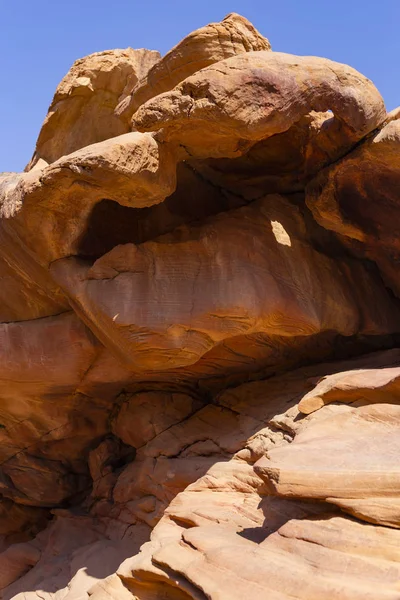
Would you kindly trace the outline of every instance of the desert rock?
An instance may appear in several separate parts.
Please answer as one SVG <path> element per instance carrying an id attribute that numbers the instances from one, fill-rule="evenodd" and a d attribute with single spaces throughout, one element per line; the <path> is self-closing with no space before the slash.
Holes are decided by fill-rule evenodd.
<path id="1" fill-rule="evenodd" d="M 77 61 L 60 84 L 39 136 L 33 160 L 23 173 L 0 173 L 0 598 L 24 600 L 398 600 L 400 591 L 400 446 L 400 285 L 398 280 L 399 128 L 398 110 L 387 114 L 382 97 L 371 81 L 347 65 L 316 57 L 300 57 L 271 51 L 269 42 L 244 17 L 232 14 L 189 35 L 162 58 L 155 51 L 126 49 L 101 52 Z"/>
<path id="2" fill-rule="evenodd" d="M 130 94 L 126 96 L 116 108 L 116 114 L 128 122 L 133 113 L 148 100 L 153 97 L 170 90 L 189 76 L 202 69 L 223 59 L 243 53 L 271 49 L 269 41 L 261 35 L 247 19 L 235 13 L 230 13 L 219 23 L 212 23 L 191 33 L 156 63 L 133 88 Z"/>
<path id="3" fill-rule="evenodd" d="M 399 258 L 399 245 L 396 226 L 399 208 L 397 192 L 400 179 L 400 120 L 389 115 L 387 124 L 366 141 L 346 158 L 320 172 L 307 188 L 306 201 L 315 218 L 320 224 L 342 236 L 344 242 L 355 254 L 365 256 L 377 264 L 387 284 L 398 295 L 397 265 Z M 380 205 L 380 210 L 376 210 L 376 205 Z"/>
<path id="4" fill-rule="evenodd" d="M 129 129 L 113 112 L 121 96 L 141 79 L 158 60 L 160 56 L 158 52 L 141 49 L 137 50 L 128 48 L 124 50 L 113 50 L 96 53 L 76 61 L 58 86 L 38 138 L 35 152 L 27 170 L 40 166 L 41 162 L 51 163 L 63 156 L 96 142 L 127 133 Z"/>

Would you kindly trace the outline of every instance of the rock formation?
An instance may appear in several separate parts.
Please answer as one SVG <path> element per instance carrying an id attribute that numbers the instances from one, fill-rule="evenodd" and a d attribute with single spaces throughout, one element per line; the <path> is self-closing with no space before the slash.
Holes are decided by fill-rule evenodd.
<path id="1" fill-rule="evenodd" d="M 0 174 L 0 541 L 0 588 L 2 600 L 399 600 L 400 589 L 400 282 L 397 270 L 400 258 L 400 111 L 387 114 L 383 100 L 372 82 L 350 67 L 321 58 L 293 56 L 272 51 L 269 42 L 244 17 L 235 14 L 193 32 L 162 58 L 157 52 L 131 49 L 101 52 L 77 61 L 58 87 L 25 172 Z"/>

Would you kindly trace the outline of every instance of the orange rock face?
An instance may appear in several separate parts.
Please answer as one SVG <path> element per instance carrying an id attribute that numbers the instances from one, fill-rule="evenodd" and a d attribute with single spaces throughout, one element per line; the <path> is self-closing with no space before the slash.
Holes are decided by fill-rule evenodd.
<path id="1" fill-rule="evenodd" d="M 223 21 L 197 29 L 162 58 L 154 51 L 127 49 L 101 52 L 77 61 L 59 85 L 37 141 L 35 153 L 24 173 L 2 173 L 0 180 L 0 595 L 4 600 L 384 600 L 398 600 L 400 593 L 400 306 L 398 219 L 400 212 L 400 111 L 387 112 L 374 84 L 352 68 L 321 58 L 273 53 L 268 41 L 245 18 L 231 13 Z"/>

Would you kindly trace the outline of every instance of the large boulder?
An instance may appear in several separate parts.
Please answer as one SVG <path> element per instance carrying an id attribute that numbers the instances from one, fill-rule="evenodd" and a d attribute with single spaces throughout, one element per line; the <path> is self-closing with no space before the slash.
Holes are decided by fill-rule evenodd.
<path id="1" fill-rule="evenodd" d="M 212 23 L 189 34 L 154 65 L 122 100 L 116 109 L 116 115 L 128 122 L 133 114 L 140 106 L 153 97 L 170 90 L 189 76 L 206 67 L 229 57 L 243 53 L 271 49 L 269 41 L 261 35 L 247 19 L 235 13 L 231 13 L 218 23 Z"/>
<path id="2" fill-rule="evenodd" d="M 119 100 L 130 87 L 136 84 L 159 59 L 159 52 L 142 49 L 138 50 L 128 48 L 123 50 L 111 50 L 92 54 L 76 61 L 58 86 L 37 140 L 35 152 L 26 170 L 42 166 L 46 163 L 51 163 L 64 156 L 88 145 L 126 133 L 130 130 L 113 112 Z"/>

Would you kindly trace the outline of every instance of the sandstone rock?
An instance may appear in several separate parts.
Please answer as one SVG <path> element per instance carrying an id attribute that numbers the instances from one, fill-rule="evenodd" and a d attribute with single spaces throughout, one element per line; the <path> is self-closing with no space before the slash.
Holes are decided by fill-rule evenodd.
<path id="1" fill-rule="evenodd" d="M 133 113 L 144 103 L 151 98 L 172 89 L 180 82 L 201 69 L 229 57 L 246 52 L 265 50 L 270 50 L 269 41 L 260 34 L 249 21 L 235 13 L 230 13 L 219 23 L 213 23 L 192 32 L 155 64 L 133 88 L 129 95 L 125 97 L 117 107 L 115 113 L 128 123 Z"/>
<path id="2" fill-rule="evenodd" d="M 150 583 L 155 591 L 170 586 L 171 590 L 166 592 L 166 597 L 174 597 L 176 587 L 193 598 L 200 598 L 204 592 L 211 597 L 250 597 L 250 592 L 261 598 L 304 598 L 337 597 L 360 598 L 369 591 L 363 586 L 366 579 L 382 581 L 385 560 L 393 561 L 393 567 L 398 563 L 397 532 L 358 524 L 344 518 L 320 515 L 326 508 L 315 505 L 281 501 L 277 502 L 266 496 L 262 501 L 262 487 L 258 486 L 244 488 L 243 483 L 234 491 L 228 491 L 223 473 L 227 475 L 229 471 L 212 469 L 210 474 L 189 487 L 172 502 L 154 531 L 150 542 L 144 546 L 137 557 L 125 560 L 118 572 L 119 576 L 133 593 L 141 598 L 144 582 Z M 395 597 L 396 575 L 387 581 L 382 597 Z M 242 470 L 239 462 L 233 461 L 228 481 Z M 337 577 L 344 563 L 348 564 L 345 576 Z M 307 573 L 313 564 L 314 575 L 308 580 Z M 243 551 L 250 558 L 243 563 Z M 215 487 L 210 487 L 211 476 Z M 298 581 L 304 581 L 303 586 L 298 586 Z M 293 574 L 288 577 L 287 568 Z"/>
<path id="3" fill-rule="evenodd" d="M 398 562 L 397 533 L 382 527 L 378 528 L 330 515 L 326 504 L 302 503 L 297 500 L 289 501 L 264 495 L 268 492 L 254 477 L 252 468 L 241 460 L 216 463 L 202 478 L 190 485 L 172 501 L 154 530 L 151 542 L 143 546 L 138 556 L 125 560 L 117 574 L 134 595 L 145 598 L 149 584 L 154 592 L 173 598 L 178 591 L 193 598 L 202 597 L 203 592 L 212 597 L 249 597 L 249 592 L 257 597 L 298 598 L 362 598 L 369 593 L 365 581 L 384 581 L 387 565 L 383 566 L 386 560 Z M 259 389 L 260 401 L 251 407 L 252 413 L 265 420 L 290 404 L 294 405 L 306 382 L 318 376 L 318 366 L 283 377 L 241 386 L 220 396 L 220 402 L 228 403 L 238 411 L 248 411 L 248 400 L 254 397 L 254 390 Z M 399 359 L 392 352 L 353 361 L 354 365 L 388 364 Z M 395 597 L 397 579 L 393 571 L 393 579 L 385 580 L 381 597 Z M 300 451 L 290 444 L 267 452 L 271 456 L 277 451 L 296 454 Z M 320 373 L 340 369 L 339 365 L 319 366 Z M 242 552 L 253 553 L 243 567 Z M 306 421 L 299 426 L 307 432 L 309 427 Z M 341 428 L 332 426 L 336 438 Z M 312 564 L 313 577 L 306 576 Z M 348 487 L 349 478 L 344 477 L 343 484 Z M 322 494 L 325 488 L 323 481 L 320 488 Z M 341 574 L 346 563 L 346 576 Z M 289 579 L 287 569 L 294 575 Z M 327 416 L 323 423 L 331 422 Z M 181 434 L 178 439 L 185 442 Z M 299 580 L 305 583 L 299 587 Z"/>
<path id="4" fill-rule="evenodd" d="M 3 589 L 21 577 L 35 565 L 40 558 L 40 551 L 32 544 L 28 542 L 26 543 L 14 544 L 6 550 L 0 555 L 0 590 Z"/>
<path id="5" fill-rule="evenodd" d="M 388 286 L 398 295 L 397 265 L 400 254 L 396 223 L 398 218 L 399 208 L 397 191 L 400 179 L 400 121 L 394 118 L 347 157 L 323 171 L 310 183 L 307 189 L 306 201 L 316 220 L 326 228 L 334 231 L 343 236 L 350 248 L 358 255 L 363 255 L 377 263 Z"/>
<path id="6" fill-rule="evenodd" d="M 96 354 L 95 340 L 72 312 L 55 317 L 2 325 L 0 334 L 2 355 L 0 372 L 1 414 L 1 462 L 2 494 L 22 503 L 37 506 L 53 506 L 76 492 L 79 487 L 86 484 L 86 462 L 82 453 L 96 436 L 104 434 L 109 407 L 100 401 L 80 395 L 76 391 L 82 377 Z"/>
<path id="7" fill-rule="evenodd" d="M 399 480 L 396 450 L 399 439 L 398 432 L 399 406 L 381 403 L 357 408 L 349 408 L 346 412 L 320 419 L 313 425 L 312 422 L 298 433 L 290 446 L 272 449 L 268 454 L 268 458 L 261 458 L 255 465 L 255 471 L 267 481 L 275 493 L 288 497 L 317 498 L 335 502 L 336 498 L 343 509 L 376 523 L 400 527 L 400 521 L 396 521 L 399 514 L 399 508 L 396 499 L 399 493 L 398 486 Z M 380 514 L 380 498 L 383 498 L 383 515 Z M 357 498 L 362 500 L 360 508 L 357 511 Z M 345 505 L 347 497 L 350 501 L 350 506 Z M 388 508 L 392 501 L 392 511 Z"/>
<path id="8" fill-rule="evenodd" d="M 204 160 L 190 160 L 191 166 L 207 180 L 244 198 L 248 201 L 258 198 L 267 193 L 285 193 L 301 192 L 306 184 L 320 169 L 336 160 L 350 149 L 351 143 L 346 144 L 343 139 L 342 126 L 339 120 L 334 121 L 331 112 L 311 112 L 292 125 L 288 130 L 283 133 L 273 135 L 256 143 L 242 156 L 232 159 L 221 158 Z"/>
<path id="9" fill-rule="evenodd" d="M 3 497 L 0 503 L 0 552 L 5 551 L 10 544 L 22 544 L 29 540 L 47 525 L 49 516 L 47 511 L 41 508 L 24 506 L 11 501 L 10 499 Z M 3 563 L 0 559 L 0 569 L 7 571 L 7 568 L 2 567 Z M 18 550 L 16 555 L 19 555 Z"/>
<path id="10" fill-rule="evenodd" d="M 49 394 L 55 395 L 70 392 L 75 389 L 96 354 L 96 341 L 87 329 L 71 310 L 56 316 L 0 325 L 1 352 L 0 369 L 0 385 L 2 396 L 2 407 L 6 408 L 6 398 L 9 398 L 8 410 L 14 408 L 18 415 L 18 398 L 28 393 L 38 396 Z"/>
<path id="11" fill-rule="evenodd" d="M 260 140 L 286 131 L 309 112 L 331 110 L 335 118 L 328 122 L 322 136 L 329 136 L 332 127 L 337 137 L 337 119 L 341 125 L 340 145 L 354 144 L 372 131 L 385 120 L 386 113 L 381 96 L 370 81 L 351 68 L 329 60 L 312 57 L 298 57 L 281 53 L 261 51 L 236 56 L 219 62 L 217 66 L 211 66 L 186 79 L 173 90 L 158 96 L 141 106 L 133 116 L 133 124 L 141 131 L 162 131 L 162 139 L 179 142 L 186 149 L 188 156 L 198 158 L 238 157 Z"/>
<path id="12" fill-rule="evenodd" d="M 81 237 L 85 232 L 88 218 L 94 206 L 105 197 L 123 205 L 143 207 L 160 202 L 175 189 L 176 159 L 170 148 L 158 144 L 150 134 L 129 133 L 87 147 L 60 159 L 43 170 L 20 175 L 13 183 L 12 193 L 8 188 L 0 199 L 0 214 L 3 218 L 2 226 L 20 239 L 29 252 L 37 256 L 38 261 L 46 266 L 59 257 L 78 253 Z M 63 190 L 67 190 L 68 202 Z M 42 236 L 36 236 L 39 228 Z"/>
<path id="13" fill-rule="evenodd" d="M 283 600 L 289 598 L 316 600 L 323 597 L 342 599 L 390 598 L 395 599 L 398 592 L 397 580 L 399 571 L 398 556 L 387 561 L 375 561 L 364 556 L 362 543 L 357 544 L 355 555 L 350 556 L 344 542 L 340 551 L 329 549 L 329 542 L 324 541 L 328 548 L 318 548 L 313 540 L 304 542 L 299 534 L 300 540 L 294 539 L 292 544 L 277 543 L 272 537 L 260 545 L 220 528 L 216 531 L 209 527 L 196 527 L 184 532 L 180 543 L 166 545 L 155 554 L 154 562 L 168 572 L 172 567 L 175 585 L 188 593 L 189 597 L 200 598 L 204 595 L 216 598 L 252 598 Z M 371 533 L 373 541 L 379 539 L 379 532 L 373 529 Z M 344 564 L 352 574 L 343 574 Z M 287 533 L 283 527 L 282 538 Z M 388 547 L 383 544 L 383 552 Z M 315 573 L 316 565 L 319 571 Z"/>
<path id="14" fill-rule="evenodd" d="M 397 107 L 388 113 L 387 120 L 387 122 L 400 118 L 400 107 Z"/>
<path id="15" fill-rule="evenodd" d="M 209 599 L 344 600 L 399 600 L 400 516 L 399 430 L 400 321 L 397 218 L 399 158 L 398 111 L 387 114 L 378 91 L 369 80 L 349 67 L 323 59 L 270 52 L 269 43 L 244 18 L 234 14 L 192 33 L 160 60 L 157 53 L 132 49 L 101 52 L 76 62 L 58 88 L 27 172 L 0 174 L 0 593 L 2 600 L 200 600 Z"/>
<path id="16" fill-rule="evenodd" d="M 163 432 L 189 417 L 201 407 L 201 401 L 184 394 L 179 394 L 156 392 L 134 394 L 127 397 L 123 397 L 121 405 L 117 415 L 113 421 L 112 428 L 114 433 L 127 444 L 137 449 L 148 443 Z"/>
<path id="17" fill-rule="evenodd" d="M 197 587 L 206 585 L 211 594 L 220 593 L 224 596 L 233 593 L 231 587 L 232 577 L 221 579 L 219 566 L 215 573 L 209 566 L 206 584 L 201 569 L 196 567 L 193 587 L 188 586 L 186 568 L 183 562 L 176 563 L 186 532 L 206 530 L 202 539 L 210 541 L 216 538 L 229 549 L 229 554 L 222 554 L 222 564 L 231 565 L 239 551 L 236 540 L 251 539 L 252 548 L 259 553 L 264 565 L 277 564 L 270 559 L 266 562 L 262 544 L 270 543 L 269 557 L 281 555 L 279 540 L 275 540 L 273 531 L 283 527 L 283 538 L 288 539 L 286 522 L 291 519 L 303 519 L 299 523 L 304 529 L 308 518 L 326 512 L 326 505 L 306 504 L 265 496 L 267 491 L 261 480 L 255 474 L 252 466 L 238 457 L 221 461 L 218 455 L 185 457 L 183 453 L 181 458 L 149 458 L 137 461 L 126 467 L 118 480 L 113 497 L 117 505 L 129 507 L 132 512 L 131 522 L 135 519 L 148 520 L 152 527 L 163 517 L 155 528 L 152 541 L 136 556 L 130 555 L 119 569 L 119 580 L 124 582 L 123 590 L 129 590 L 140 598 L 146 596 L 146 589 L 169 598 L 189 593 L 196 599 Z M 367 592 L 363 582 L 367 576 L 383 581 L 383 597 L 390 597 L 392 583 L 381 573 L 382 560 L 398 560 L 390 557 L 390 542 L 358 542 L 360 534 L 357 530 L 351 543 L 357 547 L 356 554 L 365 554 L 365 547 L 371 547 L 371 557 L 349 563 L 347 579 L 339 581 L 332 573 L 333 559 L 337 560 L 330 547 L 349 533 L 352 522 L 343 519 L 344 524 L 337 535 L 334 528 L 327 538 L 324 520 L 313 536 L 320 535 L 327 551 L 314 556 L 304 549 L 304 541 L 294 542 L 294 547 L 286 548 L 286 562 L 275 567 L 275 576 L 263 567 L 257 580 L 252 574 L 247 584 L 257 594 L 257 581 L 271 581 L 271 576 L 276 578 L 271 594 L 278 589 L 287 598 L 288 580 L 279 578 L 278 573 L 286 572 L 282 566 L 289 560 L 299 579 L 306 577 L 307 561 L 317 562 L 318 576 L 313 589 L 316 597 L 323 594 L 339 594 L 338 589 L 345 590 L 350 599 Z M 343 369 L 343 363 L 325 366 L 309 367 L 286 376 L 246 385 L 220 395 L 219 402 L 233 408 L 232 416 L 251 411 L 252 419 L 246 416 L 247 422 L 253 424 L 247 435 L 260 430 L 267 420 L 274 422 L 273 416 L 291 409 L 316 377 Z M 197 422 L 196 438 L 209 436 L 220 446 L 224 444 L 221 426 L 213 428 L 212 423 L 221 423 L 221 418 L 203 419 L 201 411 L 182 424 L 175 438 L 179 447 L 185 449 L 192 426 L 189 421 Z M 398 352 L 392 351 L 353 360 L 350 364 L 355 367 L 387 366 L 400 361 Z M 104 586 L 119 595 L 119 585 L 106 582 L 93 587 L 93 595 L 104 593 Z M 195 541 L 192 561 L 195 566 L 201 563 L 204 548 Z M 231 453 L 248 444 L 238 437 L 235 446 L 228 448 Z M 158 445 L 162 448 L 169 448 L 175 457 L 177 452 L 170 444 L 162 443 L 163 432 Z M 255 385 L 258 389 L 259 401 L 249 406 L 247 398 L 254 398 Z M 229 419 L 226 423 L 226 439 L 229 440 L 229 432 L 236 432 L 237 426 L 229 425 Z M 279 444 L 283 441 L 272 425 L 271 436 Z M 343 560 L 349 561 L 349 546 L 343 545 Z M 150 442 L 148 453 L 154 456 L 154 443 Z M 258 560 L 256 554 L 249 563 L 254 567 Z M 89 587 L 92 582 L 91 578 L 80 584 Z M 168 554 L 167 569 L 162 557 Z M 210 530 L 211 523 L 215 523 L 216 531 Z M 171 468 L 175 469 L 176 475 L 171 478 Z M 238 593 L 244 593 L 238 581 Z M 306 534 L 298 533 L 302 541 Z M 195 452 L 196 442 L 190 446 Z M 382 539 L 378 532 L 377 541 Z"/>
<path id="18" fill-rule="evenodd" d="M 5 174 L 0 177 L 0 211 L 2 215 L 0 231 L 0 275 L 2 282 L 0 289 L 0 319 L 2 323 L 39 318 L 57 314 L 69 309 L 68 302 L 59 289 L 54 283 L 46 270 L 42 269 L 28 249 L 24 247 L 17 235 L 7 227 L 6 223 L 9 217 L 21 208 L 20 200 L 16 190 L 21 177 L 17 174 Z"/>
<path id="19" fill-rule="evenodd" d="M 44 162 L 50 163 L 81 148 L 128 132 L 129 128 L 113 113 L 120 98 L 158 61 L 160 55 L 157 51 L 127 49 L 123 50 L 113 50 L 95 53 L 76 61 L 58 86 L 39 135 L 33 157 L 27 168 L 28 171 Z"/>
<path id="20" fill-rule="evenodd" d="M 71 600 L 80 597 L 87 597 L 90 589 L 108 578 L 129 553 L 136 550 L 148 537 L 148 528 L 138 527 L 136 533 L 136 546 L 134 540 L 116 543 L 106 538 L 102 529 L 101 524 L 87 517 L 73 518 L 57 517 L 47 530 L 38 535 L 30 544 L 39 552 L 40 556 L 34 567 L 4 590 L 2 595 L 6 599 L 26 597 L 33 599 L 38 597 L 36 590 L 42 589 L 41 593 L 46 600 L 59 596 Z"/>
<path id="21" fill-rule="evenodd" d="M 359 403 L 366 402 L 399 402 L 400 398 L 399 381 L 400 371 L 398 367 L 393 368 L 373 369 L 361 369 L 333 375 L 323 379 L 314 389 L 303 397 L 299 403 L 299 410 L 305 414 L 309 414 L 320 408 L 326 404 L 333 402 Z"/>
<path id="22" fill-rule="evenodd" d="M 185 162 L 177 164 L 176 177 L 176 189 L 162 202 L 146 207 L 133 208 L 129 206 L 123 206 L 112 200 L 102 200 L 94 206 L 85 225 L 85 231 L 79 242 L 78 253 L 87 258 L 96 259 L 111 250 L 118 245 L 128 243 L 142 243 L 174 230 L 179 226 L 202 220 L 212 215 L 234 208 L 242 206 L 246 203 L 243 198 L 223 188 L 219 188 L 206 180 L 192 166 Z"/>
<path id="23" fill-rule="evenodd" d="M 198 227 L 183 228 L 170 235 L 139 246 L 130 245 L 118 246 L 99 260 L 89 269 L 73 258 L 53 263 L 50 271 L 60 286 L 71 299 L 91 329 L 108 348 L 137 369 L 163 370 L 192 364 L 221 341 L 238 336 L 260 333 L 293 337 L 313 335 L 329 329 L 346 336 L 357 334 L 356 323 L 364 323 L 362 332 L 377 335 L 397 329 L 397 322 L 390 323 L 381 311 L 383 304 L 392 302 L 382 289 L 380 310 L 364 318 L 363 295 L 376 286 L 370 273 L 357 264 L 334 262 L 308 245 L 306 229 L 301 212 L 280 196 L 265 198 L 244 208 L 225 213 Z M 348 293 L 348 280 L 357 280 L 359 298 Z M 266 285 L 269 293 L 264 296 L 257 291 Z M 395 311 L 388 308 L 387 315 L 394 315 Z M 329 289 L 329 299 L 324 296 L 324 291 Z"/>

